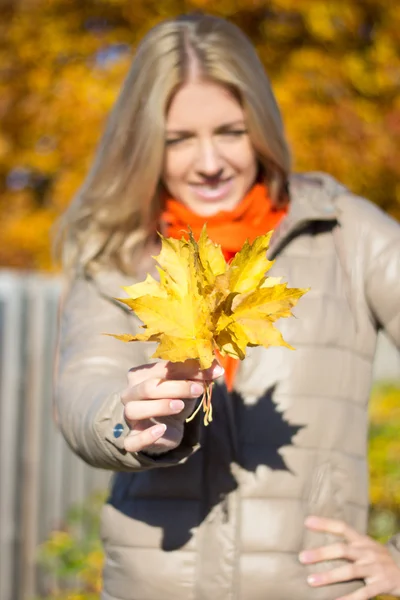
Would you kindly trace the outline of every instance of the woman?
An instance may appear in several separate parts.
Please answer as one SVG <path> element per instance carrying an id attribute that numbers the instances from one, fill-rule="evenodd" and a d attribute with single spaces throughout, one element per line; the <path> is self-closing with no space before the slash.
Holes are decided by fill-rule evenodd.
<path id="1" fill-rule="evenodd" d="M 92 170 L 65 218 L 65 265 L 71 279 L 62 312 L 56 400 L 59 423 L 71 448 L 91 465 L 116 471 L 111 494 L 102 514 L 102 538 L 106 549 L 103 600 L 216 599 L 258 600 L 321 599 L 365 600 L 383 592 L 400 596 L 400 557 L 397 536 L 385 548 L 365 535 L 368 508 L 366 454 L 368 400 L 377 331 L 382 327 L 400 347 L 400 227 L 378 209 L 324 174 L 291 175 L 289 153 L 278 108 L 268 80 L 250 42 L 235 26 L 211 16 L 188 16 L 164 22 L 150 31 L 138 48 L 132 67 L 109 121 Z M 121 295 L 121 286 L 139 281 L 155 267 L 152 257 L 158 252 L 156 229 L 176 238 L 189 225 L 197 233 L 206 220 L 213 241 L 220 243 L 227 259 L 239 250 L 245 239 L 275 229 L 268 255 L 276 261 L 271 272 L 286 278 L 290 286 L 311 289 L 280 328 L 286 341 L 297 350 L 251 348 L 244 363 L 225 362 L 225 375 L 217 362 L 207 372 L 198 372 L 194 363 L 170 364 L 152 361 L 153 344 L 124 344 L 102 333 L 134 333 L 140 323 L 113 298 Z M 213 397 L 214 421 L 203 428 L 200 416 L 186 424 L 206 381 L 216 380 Z"/>

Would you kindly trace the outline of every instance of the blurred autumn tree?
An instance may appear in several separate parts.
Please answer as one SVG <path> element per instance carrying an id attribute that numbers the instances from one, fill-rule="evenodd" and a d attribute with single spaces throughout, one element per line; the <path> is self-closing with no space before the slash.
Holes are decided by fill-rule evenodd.
<path id="1" fill-rule="evenodd" d="M 396 0 L 223 0 L 212 2 L 208 0 L 2 0 L 0 7 L 0 257 L 0 265 L 24 268 L 51 269 L 49 234 L 52 223 L 72 197 L 83 178 L 105 119 L 129 65 L 136 43 L 149 28 L 165 17 L 200 9 L 231 19 L 244 29 L 254 42 L 271 77 L 286 120 L 288 136 L 293 148 L 296 170 L 325 170 L 336 176 L 353 190 L 372 199 L 400 219 L 400 162 L 397 155 L 400 139 L 400 7 Z"/>

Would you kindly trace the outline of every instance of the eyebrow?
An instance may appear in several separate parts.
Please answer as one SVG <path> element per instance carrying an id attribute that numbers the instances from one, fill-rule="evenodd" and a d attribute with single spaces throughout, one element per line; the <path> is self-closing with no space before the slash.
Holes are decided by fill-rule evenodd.
<path id="1" fill-rule="evenodd" d="M 246 125 L 244 120 L 240 119 L 235 121 L 224 123 L 215 128 L 216 131 L 221 130 L 227 129 L 231 128 L 235 126 L 239 126 L 245 127 Z M 172 129 L 171 130 L 167 130 L 166 133 L 170 135 L 173 134 L 187 135 L 192 133 L 192 132 L 188 130 L 184 130 Z"/>

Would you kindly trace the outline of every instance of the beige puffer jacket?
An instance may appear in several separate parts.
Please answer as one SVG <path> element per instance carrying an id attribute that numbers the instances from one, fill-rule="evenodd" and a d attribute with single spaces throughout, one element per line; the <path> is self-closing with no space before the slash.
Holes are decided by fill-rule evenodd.
<path id="1" fill-rule="evenodd" d="M 120 295 L 120 286 L 133 281 L 116 273 L 105 273 L 94 281 L 77 280 L 67 295 L 62 315 L 56 401 L 60 426 L 72 449 L 90 464 L 116 470 L 110 498 L 103 511 L 101 533 L 106 553 L 103 600 L 332 600 L 364 585 L 361 580 L 312 590 L 305 581 L 308 573 L 319 569 L 300 565 L 297 554 L 303 549 L 330 543 L 329 537 L 304 529 L 304 517 L 314 513 L 344 520 L 361 532 L 365 532 L 368 507 L 368 481 L 366 459 L 367 409 L 377 332 L 381 326 L 400 348 L 400 227 L 372 204 L 352 194 L 328 176 L 317 173 L 291 177 L 291 210 L 275 233 L 269 256 L 277 259 L 271 274 L 283 275 L 291 286 L 311 288 L 295 309 L 296 318 L 284 319 L 279 325 L 284 337 L 297 350 L 252 348 L 240 367 L 233 394 L 228 394 L 222 381 L 215 387 L 213 423 L 205 429 L 198 420 L 187 425 L 183 442 L 177 450 L 154 458 L 124 452 L 122 437 L 113 437 L 114 426 L 124 423 L 119 393 L 126 385 L 126 373 L 130 367 L 147 362 L 153 350 L 152 344 L 124 344 L 101 333 L 134 331 L 139 323 L 111 298 Z M 390 545 L 394 556 L 400 555 L 395 538 Z M 325 570 L 331 565 L 323 564 L 318 568 Z"/>

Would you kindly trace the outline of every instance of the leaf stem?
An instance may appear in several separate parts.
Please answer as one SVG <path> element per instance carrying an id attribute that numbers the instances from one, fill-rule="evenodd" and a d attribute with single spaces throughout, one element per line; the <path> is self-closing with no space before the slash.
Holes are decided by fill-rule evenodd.
<path id="1" fill-rule="evenodd" d="M 204 425 L 207 426 L 212 420 L 212 396 L 213 382 L 206 382 L 204 387 L 204 391 L 200 402 L 198 406 L 191 416 L 186 419 L 186 422 L 189 422 L 193 420 L 202 407 L 204 414 Z"/>

